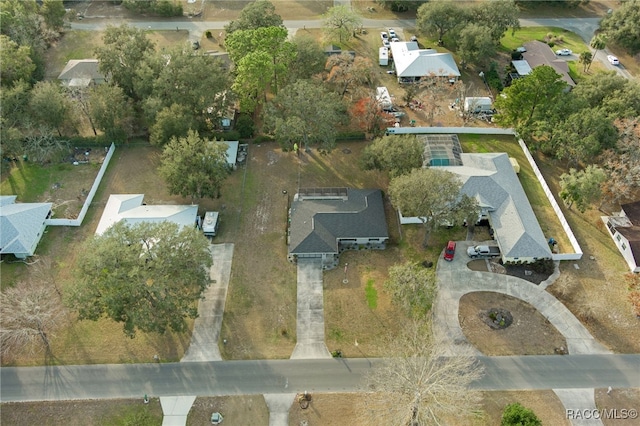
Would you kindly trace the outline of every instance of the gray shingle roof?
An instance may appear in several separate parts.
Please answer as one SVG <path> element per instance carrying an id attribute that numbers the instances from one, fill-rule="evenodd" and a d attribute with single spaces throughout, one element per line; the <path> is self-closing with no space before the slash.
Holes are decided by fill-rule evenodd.
<path id="1" fill-rule="evenodd" d="M 338 240 L 353 238 L 388 238 L 388 233 L 381 191 L 377 189 L 347 189 L 347 199 L 309 199 L 299 200 L 297 195 L 291 205 L 291 213 L 289 254 L 338 253 Z"/>
<path id="2" fill-rule="evenodd" d="M 52 203 L 15 203 L 16 196 L 0 196 L 0 253 L 5 254 L 18 254 L 31 256 L 42 236 L 42 229 L 52 207 Z"/>
<path id="3" fill-rule="evenodd" d="M 463 154 L 461 155 L 463 166 L 452 166 L 443 168 L 457 174 L 463 182 L 462 192 L 478 200 L 479 204 L 492 207 L 489 213 L 495 232 L 495 237 L 505 258 L 551 258 L 551 253 L 548 244 L 526 195 L 515 172 L 507 154 L 503 153 L 473 154 Z"/>

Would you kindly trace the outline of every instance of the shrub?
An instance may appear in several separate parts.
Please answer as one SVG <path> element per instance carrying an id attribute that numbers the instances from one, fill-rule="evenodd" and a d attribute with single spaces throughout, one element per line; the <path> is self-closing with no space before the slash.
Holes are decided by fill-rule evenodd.
<path id="1" fill-rule="evenodd" d="M 364 132 L 360 131 L 348 131 L 344 132 L 339 132 L 336 136 L 336 140 L 365 140 L 366 137 Z"/>
<path id="2" fill-rule="evenodd" d="M 497 91 L 502 91 L 504 87 L 501 79 L 497 71 L 497 66 L 496 62 L 491 62 L 489 69 L 489 71 L 485 74 L 485 78 L 487 83 L 489 87 Z"/>
<path id="3" fill-rule="evenodd" d="M 549 43 L 548 41 L 548 45 L 551 49 L 552 48 L 555 46 L 555 43 L 550 41 Z"/>
<path id="4" fill-rule="evenodd" d="M 232 131 L 220 132 L 216 132 L 212 133 L 211 138 L 214 138 L 218 140 L 235 141 L 240 140 L 240 134 L 239 132 L 235 130 L 230 130 Z"/>
<path id="5" fill-rule="evenodd" d="M 239 134 L 242 139 L 247 139 L 253 137 L 255 132 L 255 128 L 254 123 L 250 115 L 244 114 L 238 115 L 235 125 L 235 129 Z"/>
<path id="6" fill-rule="evenodd" d="M 501 426 L 541 426 L 542 424 L 533 411 L 525 407 L 518 403 L 513 403 L 506 406 L 503 412 L 501 422 Z"/>
<path id="7" fill-rule="evenodd" d="M 212 37 L 212 35 L 211 31 L 207 30 L 205 33 L 205 37 L 208 39 L 211 39 Z"/>
<path id="8" fill-rule="evenodd" d="M 551 275 L 555 269 L 555 265 L 552 259 L 538 259 L 530 265 L 532 270 L 538 273 Z"/>
<path id="9" fill-rule="evenodd" d="M 274 140 L 274 138 L 268 135 L 260 135 L 254 139 L 254 143 L 257 144 L 259 144 L 267 142 L 273 142 Z"/>

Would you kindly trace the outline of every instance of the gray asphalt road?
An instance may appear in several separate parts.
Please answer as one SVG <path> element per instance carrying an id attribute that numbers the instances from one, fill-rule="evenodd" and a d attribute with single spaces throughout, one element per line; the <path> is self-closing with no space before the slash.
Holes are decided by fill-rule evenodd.
<path id="1" fill-rule="evenodd" d="M 203 362 L 160 364 L 139 364 L 4 368 L 0 370 L 0 398 L 1 402 L 18 401 L 57 400 L 141 397 L 145 394 L 152 396 L 171 396 L 190 395 L 209 396 L 224 395 L 311 392 L 351 392 L 359 390 L 364 376 L 381 361 L 373 359 L 330 359 L 326 360 L 276 360 Z M 612 386 L 617 388 L 640 387 L 640 355 L 567 355 L 554 356 L 479 357 L 479 361 L 486 366 L 486 374 L 475 386 L 480 389 L 493 390 L 587 388 Z"/>

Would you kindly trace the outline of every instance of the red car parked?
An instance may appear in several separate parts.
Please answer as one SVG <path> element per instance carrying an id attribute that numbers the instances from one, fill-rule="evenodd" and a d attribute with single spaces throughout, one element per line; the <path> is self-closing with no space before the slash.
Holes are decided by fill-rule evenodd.
<path id="1" fill-rule="evenodd" d="M 446 261 L 452 261 L 454 257 L 455 253 L 456 245 L 455 241 L 449 241 L 445 249 L 444 256 L 443 256 Z"/>

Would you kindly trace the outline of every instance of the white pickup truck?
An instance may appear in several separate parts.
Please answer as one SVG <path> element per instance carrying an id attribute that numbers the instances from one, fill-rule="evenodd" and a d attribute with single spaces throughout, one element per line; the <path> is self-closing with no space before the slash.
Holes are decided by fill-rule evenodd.
<path id="1" fill-rule="evenodd" d="M 499 247 L 495 246 L 481 245 L 475 245 L 477 246 L 472 246 L 467 249 L 467 253 L 470 258 L 489 257 L 496 257 L 500 255 L 500 251 Z"/>

